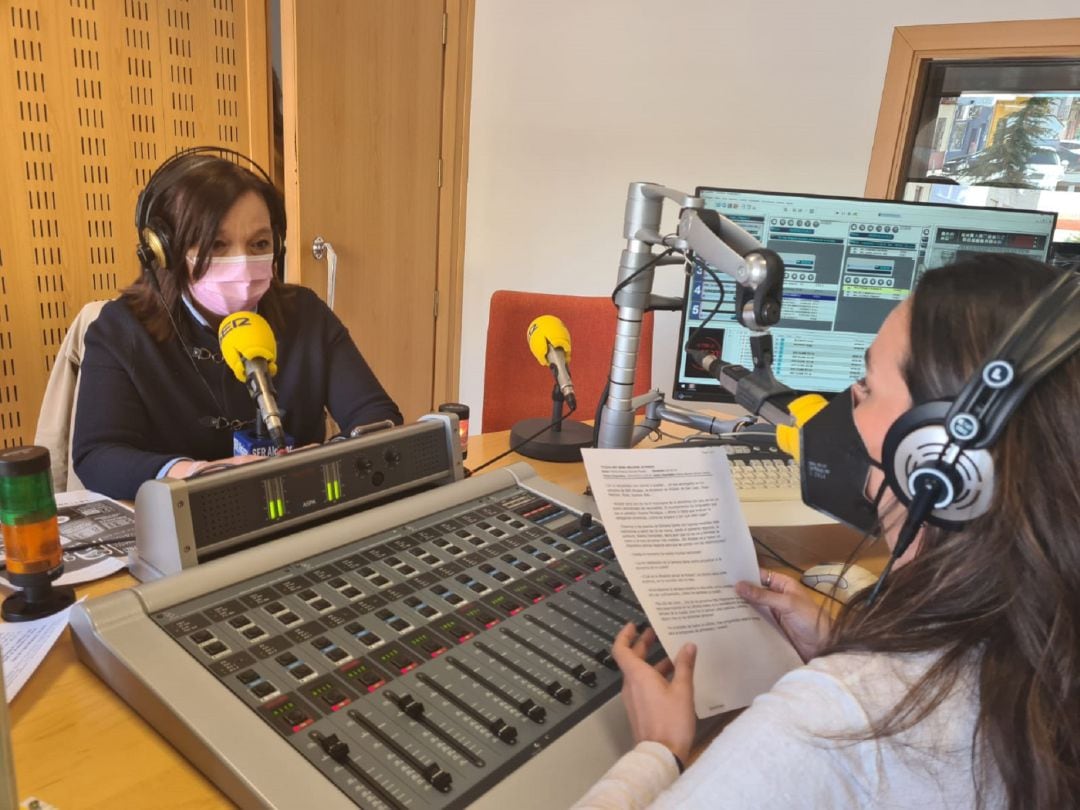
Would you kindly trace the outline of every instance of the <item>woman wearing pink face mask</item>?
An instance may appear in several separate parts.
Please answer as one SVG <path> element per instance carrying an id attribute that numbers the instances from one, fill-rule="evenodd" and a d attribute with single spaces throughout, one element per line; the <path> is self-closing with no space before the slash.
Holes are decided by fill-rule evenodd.
<path id="1" fill-rule="evenodd" d="M 311 290 L 279 281 L 285 232 L 284 209 L 278 192 L 264 177 L 204 149 L 170 160 L 153 177 L 141 196 L 136 224 L 142 227 L 140 257 L 145 268 L 138 279 L 107 305 L 87 332 L 80 376 L 72 456 L 76 474 L 87 488 L 115 497 L 131 499 L 145 479 L 192 476 L 210 464 L 246 463 L 260 457 L 233 454 L 234 433 L 255 427 L 256 409 L 248 392 L 221 360 L 216 329 L 225 316 L 241 310 L 256 311 L 268 321 L 276 337 L 278 373 L 274 381 L 286 433 L 297 447 L 324 439 L 326 410 L 345 432 L 358 425 L 388 419 L 401 424 L 401 413 L 377 380 L 339 320 Z M 145 246 L 160 242 L 160 256 Z"/>

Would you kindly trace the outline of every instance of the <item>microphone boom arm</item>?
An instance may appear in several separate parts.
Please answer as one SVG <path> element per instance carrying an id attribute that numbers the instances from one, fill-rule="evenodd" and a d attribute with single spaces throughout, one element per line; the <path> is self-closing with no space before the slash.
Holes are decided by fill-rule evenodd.
<path id="1" fill-rule="evenodd" d="M 701 433 L 720 437 L 737 432 L 753 423 L 754 418 L 750 416 L 739 417 L 723 420 L 704 413 L 677 406 L 666 402 L 661 391 L 654 390 L 633 398 L 632 403 L 634 411 L 641 407 L 645 407 L 645 416 L 633 429 L 631 445 L 635 445 L 655 431 L 659 430 L 661 422 L 668 422 L 691 428 Z"/>
<path id="2" fill-rule="evenodd" d="M 654 267 L 665 262 L 652 253 L 653 245 L 666 247 L 694 261 L 703 261 L 736 281 L 735 306 L 737 321 L 750 330 L 755 369 L 736 378 L 729 372 L 734 368 L 722 364 L 716 378 L 741 401 L 738 389 L 755 389 L 753 413 L 763 413 L 762 406 L 769 400 L 791 392 L 772 375 L 772 342 L 768 329 L 780 319 L 784 265 L 778 254 L 766 248 L 753 236 L 717 212 L 706 209 L 704 199 L 653 183 L 633 182 L 629 186 L 624 217 L 624 236 L 628 242 L 621 255 L 615 301 L 618 313 L 608 396 L 602 408 L 597 445 L 602 448 L 630 447 L 650 431 L 635 429 L 634 412 L 642 403 L 635 403 L 632 393 L 644 312 L 654 309 L 672 309 L 672 299 L 653 295 Z M 682 207 L 676 236 L 665 237 L 659 233 L 664 200 L 670 200 Z M 793 421 L 786 411 L 770 408 L 785 424 Z"/>

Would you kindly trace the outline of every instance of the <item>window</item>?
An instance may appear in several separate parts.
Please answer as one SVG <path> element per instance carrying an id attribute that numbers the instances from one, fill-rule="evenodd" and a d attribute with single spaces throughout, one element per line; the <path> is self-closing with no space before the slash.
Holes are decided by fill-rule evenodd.
<path id="1" fill-rule="evenodd" d="M 906 200 L 1057 211 L 1056 244 L 1072 243 L 1057 253 L 1075 255 L 1080 239 L 1080 19 L 897 28 L 894 37 L 867 186 L 867 195 Z"/>

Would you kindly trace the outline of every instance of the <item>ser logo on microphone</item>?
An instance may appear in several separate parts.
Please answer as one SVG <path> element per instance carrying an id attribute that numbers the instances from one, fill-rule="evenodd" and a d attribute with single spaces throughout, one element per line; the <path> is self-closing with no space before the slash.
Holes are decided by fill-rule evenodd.
<path id="1" fill-rule="evenodd" d="M 247 316 L 236 316 L 222 323 L 219 329 L 219 341 L 232 331 L 234 328 L 251 325 L 251 319 Z"/>
<path id="2" fill-rule="evenodd" d="M 534 333 L 540 328 L 540 324 L 538 319 L 531 322 L 527 330 L 527 341 L 531 344 Z"/>
<path id="3" fill-rule="evenodd" d="M 219 343 L 223 359 L 239 381 L 245 383 L 259 411 L 259 424 L 266 428 L 276 452 L 284 451 L 288 443 L 271 378 L 277 373 L 277 346 L 273 332 L 268 322 L 255 312 L 240 311 L 226 317 L 219 328 Z"/>

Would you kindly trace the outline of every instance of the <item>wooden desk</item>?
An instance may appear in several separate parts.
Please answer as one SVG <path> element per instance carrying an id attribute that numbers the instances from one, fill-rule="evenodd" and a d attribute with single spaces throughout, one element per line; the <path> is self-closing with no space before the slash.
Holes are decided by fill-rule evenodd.
<path id="1" fill-rule="evenodd" d="M 70 632 L 66 631 L 10 706 L 17 782 L 20 799 L 31 795 L 60 808 L 205 808 L 232 807 L 229 800 L 77 659 Z M 760 532 L 767 543 L 797 564 L 811 564 L 827 558 L 845 559 L 855 539 L 851 533 L 833 525 Z M 543 477 L 571 491 L 581 493 L 587 485 L 583 465 L 532 461 L 513 454 L 492 465 L 491 469 L 526 459 Z M 507 448 L 508 432 L 472 437 L 465 466 L 474 467 Z M 77 588 L 79 596 L 97 596 L 137 584 L 132 576 L 123 573 Z"/>

